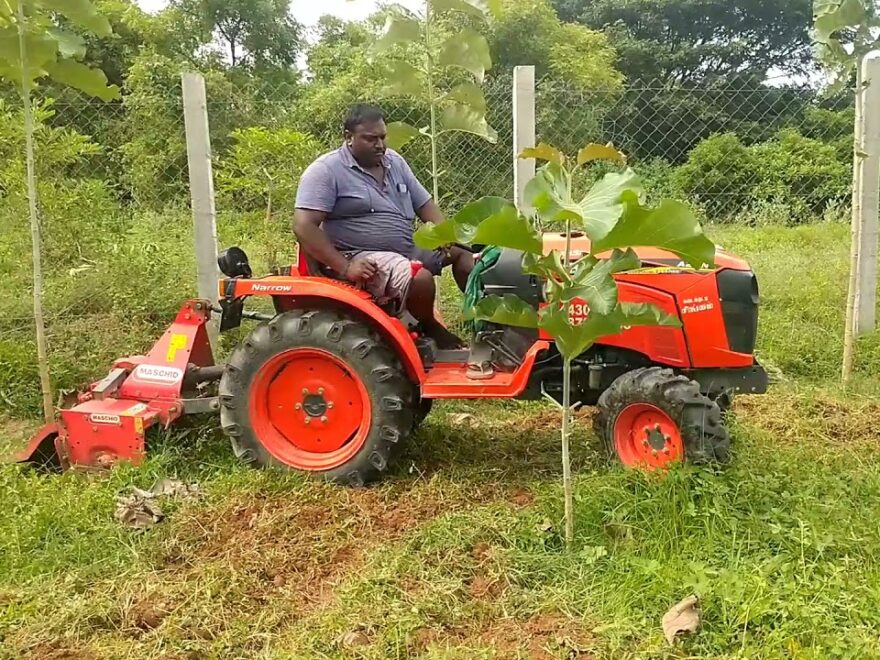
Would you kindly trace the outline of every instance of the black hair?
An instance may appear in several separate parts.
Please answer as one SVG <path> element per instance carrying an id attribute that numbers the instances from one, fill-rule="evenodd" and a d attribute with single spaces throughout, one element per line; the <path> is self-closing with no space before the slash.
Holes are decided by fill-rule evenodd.
<path id="1" fill-rule="evenodd" d="M 345 131 L 353 132 L 358 126 L 368 122 L 385 121 L 385 115 L 382 109 L 376 105 L 365 103 L 357 103 L 349 108 L 344 124 Z"/>

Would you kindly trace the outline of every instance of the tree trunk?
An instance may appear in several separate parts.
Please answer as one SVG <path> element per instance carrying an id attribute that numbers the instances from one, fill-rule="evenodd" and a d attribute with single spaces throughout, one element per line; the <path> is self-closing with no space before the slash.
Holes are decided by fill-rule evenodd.
<path id="1" fill-rule="evenodd" d="M 862 161 L 863 115 L 864 83 L 861 62 L 858 62 L 857 67 L 855 105 L 852 208 L 851 229 L 851 249 L 850 270 L 846 303 L 842 373 L 843 384 L 847 385 L 851 380 L 853 369 L 855 350 L 855 303 L 858 284 L 858 269 L 861 239 L 862 169 L 861 165 Z"/>
<path id="2" fill-rule="evenodd" d="M 571 546 L 573 539 L 573 491 L 571 470 L 570 451 L 571 399 L 570 395 L 571 377 L 571 361 L 566 358 L 563 367 L 563 408 L 562 431 L 562 453 L 565 521 L 565 540 L 567 546 Z"/>
<path id="3" fill-rule="evenodd" d="M 43 314 L 42 295 L 43 282 L 41 262 L 41 243 L 40 228 L 37 210 L 37 193 L 35 173 L 33 138 L 34 134 L 34 121 L 30 93 L 30 80 L 28 72 L 25 32 L 26 26 L 22 2 L 18 2 L 18 25 L 20 56 L 22 67 L 22 76 L 21 95 L 23 104 L 27 174 L 27 185 L 32 243 L 33 278 L 33 295 L 34 317 L 36 329 L 37 359 L 41 388 L 44 417 L 47 422 L 53 421 L 54 417 L 53 395 L 48 362 L 48 353 L 45 322 Z"/>
<path id="4" fill-rule="evenodd" d="M 564 496 L 565 534 L 566 545 L 570 547 L 573 541 L 573 526 L 574 522 L 573 505 L 573 492 L 570 455 L 571 396 L 571 361 L 570 357 L 565 357 L 563 365 L 563 396 L 562 443 L 563 480 Z M 571 221 L 567 221 L 565 226 L 566 238 L 564 260 L 564 267 L 570 273 L 571 235 Z"/>
<path id="5" fill-rule="evenodd" d="M 439 205 L 439 188 L 438 177 L 439 173 L 437 145 L 436 139 L 437 133 L 436 110 L 436 100 L 434 96 L 433 65 L 433 57 L 431 47 L 431 24 L 432 20 L 431 1 L 426 0 L 425 31 L 426 63 L 427 75 L 428 97 L 430 108 L 430 132 L 432 167 L 433 198 L 435 203 Z"/>

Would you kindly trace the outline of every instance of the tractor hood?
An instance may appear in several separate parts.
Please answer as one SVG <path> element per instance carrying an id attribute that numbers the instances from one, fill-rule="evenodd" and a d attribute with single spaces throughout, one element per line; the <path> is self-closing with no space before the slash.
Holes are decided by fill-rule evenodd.
<path id="1" fill-rule="evenodd" d="M 675 266 L 684 265 L 679 257 L 672 253 L 661 249 L 650 247 L 635 247 L 634 250 L 642 260 L 644 266 Z M 716 251 L 716 269 L 727 269 L 747 271 L 751 268 L 746 261 L 736 256 L 726 252 L 719 246 Z M 590 240 L 581 232 L 572 232 L 571 244 L 572 256 L 576 259 L 590 251 Z M 547 233 L 543 234 L 544 253 L 546 254 L 555 249 L 561 251 L 565 249 L 566 238 L 564 233 Z"/>

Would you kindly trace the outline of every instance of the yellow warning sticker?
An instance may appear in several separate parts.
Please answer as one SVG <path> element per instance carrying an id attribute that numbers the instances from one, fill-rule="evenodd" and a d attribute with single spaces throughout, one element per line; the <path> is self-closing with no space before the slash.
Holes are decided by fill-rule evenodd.
<path id="1" fill-rule="evenodd" d="M 172 334 L 166 356 L 167 363 L 171 363 L 175 361 L 176 355 L 178 350 L 183 350 L 187 348 L 188 339 L 185 334 Z"/>
<path id="2" fill-rule="evenodd" d="M 699 274 L 714 272 L 712 269 L 697 269 L 687 266 L 661 266 L 657 267 L 648 267 L 630 270 L 623 274 L 686 274 L 701 273 Z"/>
<path id="3" fill-rule="evenodd" d="M 135 432 L 139 435 L 143 435 L 144 431 L 144 426 L 142 417 L 136 417 L 133 419 Z"/>
<path id="4" fill-rule="evenodd" d="M 120 414 L 123 416 L 136 416 L 148 409 L 147 405 L 143 403 L 138 403 L 127 409 Z"/>

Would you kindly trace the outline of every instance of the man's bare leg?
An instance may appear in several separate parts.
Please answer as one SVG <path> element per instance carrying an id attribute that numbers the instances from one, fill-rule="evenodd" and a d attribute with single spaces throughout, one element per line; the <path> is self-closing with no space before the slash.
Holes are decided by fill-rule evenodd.
<path id="1" fill-rule="evenodd" d="M 419 323 L 426 335 L 435 340 L 439 349 L 453 349 L 463 346 L 462 340 L 448 330 L 435 319 L 434 312 L 434 307 L 436 295 L 436 288 L 433 275 L 427 269 L 422 269 L 416 275 L 411 282 L 407 298 L 407 309 Z"/>
<path id="2" fill-rule="evenodd" d="M 452 267 L 453 277 L 459 289 L 464 292 L 470 274 L 474 267 L 475 261 L 474 254 L 457 246 L 454 246 L 449 249 L 449 262 Z"/>

